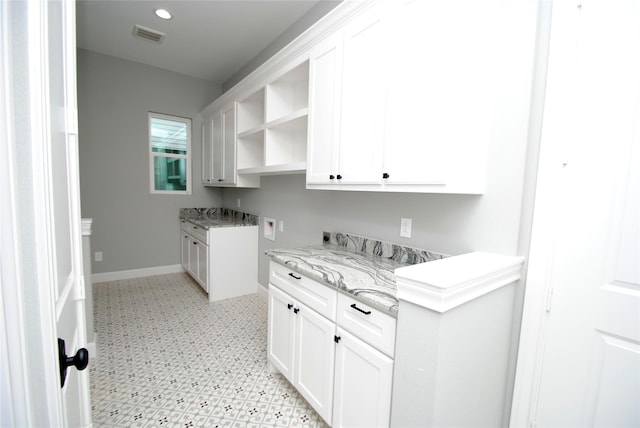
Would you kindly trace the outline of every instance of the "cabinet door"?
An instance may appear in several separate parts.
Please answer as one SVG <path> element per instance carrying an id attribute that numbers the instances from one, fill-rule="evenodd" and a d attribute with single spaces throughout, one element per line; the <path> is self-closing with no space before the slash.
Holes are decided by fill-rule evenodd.
<path id="1" fill-rule="evenodd" d="M 389 36 L 387 106 L 385 114 L 384 157 L 383 172 L 390 174 L 386 184 L 451 184 L 462 176 L 473 174 L 485 165 L 487 142 L 489 137 L 491 105 L 489 92 L 491 87 L 490 70 L 494 63 L 489 54 L 494 44 L 491 40 L 492 14 L 487 2 L 475 2 L 456 0 L 437 2 L 417 0 L 404 1 L 389 16 L 388 30 Z"/>
<path id="2" fill-rule="evenodd" d="M 335 324 L 304 305 L 296 303 L 295 313 L 296 319 L 296 338 L 295 386 L 302 395 L 328 424 L 331 424 L 333 399 L 334 358 L 335 348 L 334 336 L 335 332 Z"/>
<path id="3" fill-rule="evenodd" d="M 189 262 L 190 240 L 190 236 L 182 231 L 181 236 L 181 263 L 185 271 L 189 272 Z"/>
<path id="4" fill-rule="evenodd" d="M 224 148 L 222 138 L 223 133 L 222 118 L 222 112 L 215 113 L 211 119 L 212 134 L 211 138 L 212 178 L 212 184 L 218 184 L 220 179 L 224 179 Z"/>
<path id="5" fill-rule="evenodd" d="M 292 383 L 294 383 L 293 375 L 295 328 L 295 319 L 293 314 L 294 300 L 275 286 L 271 284 L 269 285 L 268 322 L 268 353 L 269 361 Z"/>
<path id="6" fill-rule="evenodd" d="M 198 242 L 189 235 L 189 244 L 188 255 L 189 253 L 188 262 L 188 271 L 193 278 L 197 280 L 198 262 Z"/>
<path id="7" fill-rule="evenodd" d="M 336 346 L 333 427 L 388 427 L 390 420 L 392 378 L 393 372 L 393 360 L 339 327 L 336 334 L 341 338 Z"/>
<path id="8" fill-rule="evenodd" d="M 198 263 L 197 264 L 197 280 L 205 291 L 209 292 L 208 269 L 208 246 L 202 242 L 196 241 Z"/>
<path id="9" fill-rule="evenodd" d="M 213 167 L 213 134 L 215 131 L 212 117 L 205 117 L 203 121 L 202 132 L 202 182 L 204 185 L 208 185 L 212 184 L 214 168 Z"/>
<path id="10" fill-rule="evenodd" d="M 385 65 L 387 60 L 381 47 L 384 47 L 382 12 L 376 8 L 366 12 L 345 26 L 341 105 L 339 171 L 341 178 L 340 183 L 357 184 L 376 184 L 382 182 L 382 142 L 384 125 L 383 118 L 385 98 Z"/>
<path id="11" fill-rule="evenodd" d="M 222 143 L 224 148 L 223 151 L 223 164 L 221 182 L 225 184 L 236 184 L 236 103 L 234 102 L 223 109 L 222 114 Z"/>
<path id="12" fill-rule="evenodd" d="M 329 176 L 337 176 L 338 161 L 337 161 L 339 141 L 339 116 L 340 106 L 339 102 L 341 75 L 342 51 L 342 34 L 340 33 L 331 37 L 314 48 L 310 53 L 309 68 L 309 99 L 307 145 L 307 183 L 314 184 L 324 184 L 333 182 Z"/>

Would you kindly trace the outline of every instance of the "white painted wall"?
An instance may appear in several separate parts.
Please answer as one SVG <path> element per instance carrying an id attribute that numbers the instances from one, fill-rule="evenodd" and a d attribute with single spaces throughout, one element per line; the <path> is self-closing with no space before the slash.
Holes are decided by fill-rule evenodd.
<path id="1" fill-rule="evenodd" d="M 103 262 L 93 262 L 92 273 L 101 273 L 180 264 L 178 209 L 182 207 L 205 207 L 221 205 L 221 190 L 201 187 L 201 124 L 198 112 L 221 93 L 221 85 L 163 70 L 83 50 L 78 50 L 78 85 L 80 173 L 82 216 L 94 218 L 91 245 L 93 251 L 103 251 Z M 147 114 L 150 111 L 192 118 L 192 178 L 194 182 L 192 195 L 151 195 L 149 189 L 149 176 Z"/>

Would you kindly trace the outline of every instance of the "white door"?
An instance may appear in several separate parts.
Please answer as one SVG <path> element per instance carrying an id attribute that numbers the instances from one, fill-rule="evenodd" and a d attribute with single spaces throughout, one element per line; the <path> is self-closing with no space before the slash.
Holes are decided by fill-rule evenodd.
<path id="1" fill-rule="evenodd" d="M 224 108 L 222 115 L 222 119 L 223 129 L 222 133 L 223 151 L 223 169 L 221 179 L 224 184 L 236 184 L 236 106 L 235 102 Z"/>
<path id="2" fill-rule="evenodd" d="M 334 182 L 338 166 L 339 135 L 339 117 L 340 107 L 339 100 L 341 88 L 342 42 L 342 33 L 338 32 L 317 45 L 310 52 L 309 99 L 309 111 L 307 161 L 307 170 L 306 179 L 308 184 L 324 184 Z"/>
<path id="3" fill-rule="evenodd" d="M 292 311 L 295 301 L 288 295 L 270 283 L 269 287 L 268 324 L 268 352 L 269 362 L 274 366 L 292 383 L 294 382 L 293 376 L 294 354 L 295 350 L 294 346 L 295 336 L 295 319 Z"/>
<path id="4" fill-rule="evenodd" d="M 477 174 L 477 166 L 483 164 L 490 130 L 492 102 L 491 73 L 497 65 L 491 53 L 501 48 L 492 37 L 493 31 L 500 23 L 495 2 L 459 0 L 441 1 L 406 0 L 389 14 L 389 52 L 387 65 L 389 72 L 385 115 L 384 160 L 383 171 L 389 175 L 386 184 L 453 184 L 447 181 L 450 175 Z"/>
<path id="5" fill-rule="evenodd" d="M 351 184 L 378 184 L 382 182 L 382 143 L 384 124 L 383 118 L 385 101 L 385 59 L 384 52 L 383 11 L 375 9 L 363 13 L 345 26 L 340 122 L 340 148 L 338 172 L 340 177 L 336 176 L 340 183 Z"/>
<path id="6" fill-rule="evenodd" d="M 214 132 L 217 132 L 214 128 L 215 119 L 210 116 L 203 118 L 202 133 L 202 183 L 205 185 L 211 184 L 216 170 L 216 159 L 214 150 L 215 146 L 215 137 Z"/>
<path id="7" fill-rule="evenodd" d="M 10 405 L 3 396 L 3 421 L 18 426 L 91 426 L 88 370 L 80 372 L 72 367 L 68 370 L 65 383 L 61 388 L 57 338 L 65 339 L 67 355 L 71 357 L 86 344 L 78 173 L 76 89 L 75 68 L 75 3 L 70 0 L 53 2 L 2 2 L 3 78 L 3 118 L 7 138 L 3 143 L 3 169 L 7 179 L 2 193 L 3 219 L 2 255 L 12 254 L 13 265 L 2 263 L 2 278 L 10 277 L 12 282 L 2 283 L 3 316 L 9 361 L 2 365 L 3 393 L 10 395 Z"/>
<path id="8" fill-rule="evenodd" d="M 303 304 L 296 302 L 293 311 L 296 319 L 295 348 L 295 366 L 294 385 L 302 395 L 324 420 L 331 425 L 333 398 L 334 360 L 335 346 L 334 338 L 335 334 L 335 324 Z"/>
<path id="9" fill-rule="evenodd" d="M 336 346 L 335 365 L 334 400 L 333 427 L 389 427 L 390 420 L 393 365 L 393 360 L 351 334 L 338 327 L 337 335 L 340 339 Z"/>
<path id="10" fill-rule="evenodd" d="M 640 40 L 640 3 L 634 0 L 584 0 L 580 2 L 553 2 L 549 64 L 536 202 L 523 323 L 511 423 L 515 426 L 640 426 Z"/>

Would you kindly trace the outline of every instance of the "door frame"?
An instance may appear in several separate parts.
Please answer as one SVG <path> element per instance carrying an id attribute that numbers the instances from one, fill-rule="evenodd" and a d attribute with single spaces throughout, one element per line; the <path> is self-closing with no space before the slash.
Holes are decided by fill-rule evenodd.
<path id="1" fill-rule="evenodd" d="M 2 415 L 0 421 L 9 426 L 63 426 L 65 417 L 59 378 L 55 304 L 56 282 L 55 254 L 50 251 L 56 245 L 52 226 L 53 210 L 52 189 L 50 178 L 51 167 L 50 128 L 47 34 L 48 30 L 47 1 L 3 2 L 0 8 L 2 55 L 0 69 L 1 100 L 0 121 L 2 131 L 0 149 L 6 156 L 0 156 L 0 177 L 7 186 L 0 186 L 0 249 L 3 255 L 0 264 L 0 328 L 3 334 L 1 372 Z M 66 20 L 75 13 L 74 5 L 67 1 Z M 66 67 L 75 60 L 75 51 L 65 55 Z M 80 237 L 80 222 L 77 226 Z"/>
<path id="2" fill-rule="evenodd" d="M 580 126 L 580 108 L 567 108 L 575 103 L 575 95 L 581 88 L 567 86 L 566 82 L 573 82 L 580 71 L 575 67 L 566 65 L 575 60 L 577 41 L 584 29 L 580 26 L 580 14 L 573 9 L 583 7 L 582 2 L 553 2 L 548 3 L 552 16 L 545 17 L 550 21 L 548 67 L 548 76 L 545 92 L 544 125 L 541 130 L 540 156 L 537 168 L 538 173 L 535 185 L 535 197 L 527 274 L 515 380 L 509 427 L 535 427 L 536 422 L 547 340 L 549 333 L 549 314 L 553 297 L 552 285 L 557 232 L 562 225 L 558 215 L 558 208 L 570 188 L 565 187 L 564 172 L 568 164 L 569 150 L 566 146 L 564 127 Z"/>

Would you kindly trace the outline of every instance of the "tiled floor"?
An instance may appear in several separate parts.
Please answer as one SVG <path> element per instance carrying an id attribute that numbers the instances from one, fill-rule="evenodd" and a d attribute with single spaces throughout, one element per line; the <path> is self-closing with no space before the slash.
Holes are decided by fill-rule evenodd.
<path id="1" fill-rule="evenodd" d="M 90 363 L 92 415 L 95 427 L 188 427 L 193 426 L 224 427 L 327 426 L 320 417 L 281 375 L 269 373 L 266 366 L 266 347 L 267 303 L 265 298 L 253 295 L 209 303 L 203 291 L 184 273 L 149 277 L 94 284 L 95 319 L 98 336 L 98 355 Z"/>

